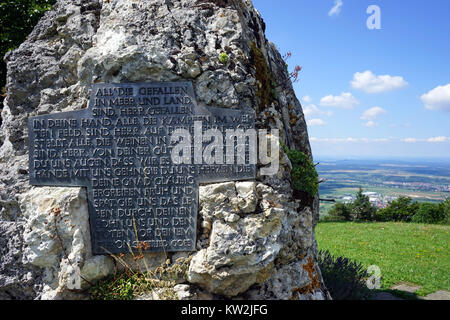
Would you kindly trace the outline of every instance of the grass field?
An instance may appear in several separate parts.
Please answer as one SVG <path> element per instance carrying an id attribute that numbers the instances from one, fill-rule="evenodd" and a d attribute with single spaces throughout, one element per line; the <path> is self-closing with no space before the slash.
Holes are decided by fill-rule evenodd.
<path id="1" fill-rule="evenodd" d="M 450 291 L 450 226 L 413 224 L 414 223 L 357 223 L 353 222 L 343 223 L 320 222 L 315 230 L 319 249 L 328 249 L 333 255 L 346 257 L 361 263 L 365 266 L 376 265 L 380 267 L 382 276 L 382 288 L 387 289 L 394 285 L 402 282 L 416 284 L 423 287 L 416 294 L 425 295 L 440 290 Z"/>

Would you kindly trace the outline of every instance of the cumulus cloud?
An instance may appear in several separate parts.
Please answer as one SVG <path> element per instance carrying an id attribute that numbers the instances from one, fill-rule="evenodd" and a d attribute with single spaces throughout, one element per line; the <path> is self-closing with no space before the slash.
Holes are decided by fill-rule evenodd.
<path id="1" fill-rule="evenodd" d="M 367 110 L 362 114 L 361 119 L 364 120 L 373 121 L 377 119 L 380 115 L 387 113 L 388 112 L 384 109 L 378 106 L 376 106 Z"/>
<path id="2" fill-rule="evenodd" d="M 320 105 L 330 107 L 334 107 L 346 109 L 351 109 L 359 105 L 359 101 L 350 93 L 341 93 L 341 95 L 340 96 L 336 96 L 330 95 L 323 97 L 320 101 Z"/>
<path id="3" fill-rule="evenodd" d="M 310 117 L 317 116 L 321 116 L 325 115 L 330 116 L 334 113 L 332 111 L 328 111 L 326 112 L 319 109 L 316 105 L 312 104 L 305 106 L 303 110 L 305 117 L 309 118 Z"/>
<path id="4" fill-rule="evenodd" d="M 310 103 L 312 102 L 312 98 L 310 96 L 306 95 L 307 96 L 302 97 L 302 101 L 306 103 Z"/>
<path id="5" fill-rule="evenodd" d="M 379 125 L 375 120 L 381 115 L 386 113 L 388 112 L 384 109 L 380 107 L 376 106 L 367 110 L 362 114 L 361 119 L 366 121 L 365 126 L 371 128 L 375 127 Z"/>
<path id="6" fill-rule="evenodd" d="M 329 117 L 334 113 L 331 111 L 324 111 L 320 109 L 314 104 L 310 103 L 310 104 L 304 106 L 303 108 L 303 112 L 307 121 L 307 125 L 310 126 L 321 126 L 326 125 L 325 121 L 319 118 L 325 115 Z M 304 101 L 312 102 L 312 99 L 308 96 L 306 96 L 301 99 Z"/>
<path id="7" fill-rule="evenodd" d="M 426 109 L 433 110 L 445 111 L 450 112 L 450 84 L 443 86 L 439 86 L 433 89 L 427 93 L 422 95 L 421 99 L 425 105 Z"/>
<path id="8" fill-rule="evenodd" d="M 329 16 L 338 15 L 341 11 L 343 5 L 343 1 L 341 0 L 335 0 L 334 2 L 334 6 L 332 7 L 328 13 Z"/>
<path id="9" fill-rule="evenodd" d="M 312 119 L 307 121 L 307 125 L 310 126 L 322 126 L 326 124 L 322 119 L 318 119 L 318 118 L 316 119 Z"/>
<path id="10" fill-rule="evenodd" d="M 360 72 L 356 72 L 351 83 L 353 88 L 365 91 L 367 93 L 377 93 L 395 90 L 400 89 L 407 86 L 409 84 L 400 76 L 381 75 L 377 76 L 369 70 L 361 73 Z"/>
<path id="11" fill-rule="evenodd" d="M 418 142 L 418 139 L 414 138 L 407 138 L 402 140 L 404 141 L 402 142 L 410 143 L 414 143 Z"/>

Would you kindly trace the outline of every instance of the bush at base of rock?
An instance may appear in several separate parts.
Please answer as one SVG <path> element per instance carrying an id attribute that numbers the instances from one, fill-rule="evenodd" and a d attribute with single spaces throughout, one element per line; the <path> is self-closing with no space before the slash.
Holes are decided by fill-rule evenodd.
<path id="1" fill-rule="evenodd" d="M 343 257 L 335 257 L 326 250 L 320 250 L 317 257 L 325 284 L 330 293 L 331 297 L 335 300 L 366 300 L 370 298 L 370 291 L 367 287 L 365 281 L 367 273 L 361 264 L 355 262 Z"/>

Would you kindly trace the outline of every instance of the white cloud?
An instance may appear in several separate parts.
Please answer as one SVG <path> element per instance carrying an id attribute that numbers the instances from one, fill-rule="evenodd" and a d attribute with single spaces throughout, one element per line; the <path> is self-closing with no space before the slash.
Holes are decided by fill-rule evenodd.
<path id="1" fill-rule="evenodd" d="M 387 111 L 380 107 L 376 106 L 367 110 L 362 114 L 361 118 L 362 120 L 366 120 L 370 122 L 372 122 L 377 119 L 380 115 L 387 113 Z"/>
<path id="2" fill-rule="evenodd" d="M 377 93 L 395 90 L 400 89 L 407 86 L 409 84 L 401 76 L 397 76 L 383 75 L 378 76 L 374 74 L 369 70 L 361 73 L 357 72 L 355 73 L 351 84 L 353 88 L 362 90 L 368 93 Z"/>
<path id="3" fill-rule="evenodd" d="M 336 143 L 365 143 L 376 142 L 376 143 L 389 141 L 389 139 L 385 138 L 370 139 L 366 138 L 355 138 L 351 137 L 345 138 L 319 138 L 313 137 L 309 139 L 312 142 Z"/>
<path id="4" fill-rule="evenodd" d="M 366 128 L 367 127 L 372 128 L 378 126 L 378 123 L 371 120 L 365 123 Z"/>
<path id="5" fill-rule="evenodd" d="M 426 109 L 433 110 L 445 111 L 450 112 L 450 84 L 443 86 L 439 86 L 433 89 L 427 93 L 421 96 L 421 99 L 425 105 Z"/>
<path id="6" fill-rule="evenodd" d="M 439 136 L 437 137 L 431 137 L 427 139 L 409 138 L 404 139 L 401 141 L 408 143 L 429 142 L 427 143 L 439 143 L 450 142 L 450 137 L 443 136 Z"/>
<path id="7" fill-rule="evenodd" d="M 450 141 L 450 137 L 440 136 L 438 137 L 434 137 L 427 139 L 427 142 L 436 143 L 441 143 L 445 142 Z"/>
<path id="8" fill-rule="evenodd" d="M 307 117 L 308 117 L 321 114 L 321 111 L 313 104 L 312 104 L 305 107 L 304 106 L 303 112 L 306 118 Z"/>
<path id="9" fill-rule="evenodd" d="M 362 114 L 361 119 L 367 121 L 364 126 L 371 128 L 375 127 L 379 125 L 379 123 L 375 121 L 380 115 L 387 113 L 387 111 L 382 108 L 377 106 L 378 107 L 374 107 L 367 110 Z"/>
<path id="10" fill-rule="evenodd" d="M 311 97 L 307 95 L 307 96 L 302 97 L 302 101 L 306 103 L 310 103 L 312 102 L 312 98 Z"/>
<path id="11" fill-rule="evenodd" d="M 367 138 L 354 138 L 350 137 L 346 138 L 321 138 L 313 137 L 309 140 L 314 143 L 330 143 L 334 144 L 345 143 L 382 143 L 391 142 L 416 143 L 446 143 L 446 142 L 450 143 L 450 137 L 442 136 L 437 137 L 432 137 L 427 139 L 417 138 L 407 138 L 401 139 L 393 137 L 387 138 L 375 138 L 371 139 Z"/>
<path id="12" fill-rule="evenodd" d="M 320 116 L 325 115 L 330 116 L 334 113 L 332 111 L 328 111 L 326 112 L 321 110 L 315 105 L 313 104 L 311 104 L 304 107 L 303 112 L 305 116 L 306 117 L 308 118 L 314 116 Z"/>
<path id="13" fill-rule="evenodd" d="M 322 119 L 312 119 L 308 121 L 307 120 L 307 125 L 310 126 L 322 126 L 326 124 Z"/>
<path id="14" fill-rule="evenodd" d="M 346 109 L 351 109 L 358 105 L 359 105 L 359 101 L 350 93 L 341 93 L 341 95 L 340 96 L 336 96 L 330 95 L 323 97 L 320 101 L 321 106 L 334 107 Z"/>
<path id="15" fill-rule="evenodd" d="M 341 11 L 341 9 L 343 5 L 343 1 L 341 0 L 335 0 L 334 2 L 334 6 L 332 7 L 328 13 L 329 16 L 338 15 Z"/>

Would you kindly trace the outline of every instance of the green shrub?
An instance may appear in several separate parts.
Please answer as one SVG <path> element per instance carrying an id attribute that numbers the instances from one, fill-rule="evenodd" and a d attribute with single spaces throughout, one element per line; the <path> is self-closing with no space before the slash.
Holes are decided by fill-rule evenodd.
<path id="1" fill-rule="evenodd" d="M 421 203 L 417 213 L 412 217 L 412 222 L 419 223 L 428 223 L 426 224 L 441 223 L 446 220 L 445 205 L 436 204 L 430 203 Z"/>
<path id="2" fill-rule="evenodd" d="M 328 215 L 330 220 L 328 221 L 350 221 L 351 219 L 351 213 L 349 208 L 346 204 L 342 203 L 338 203 L 335 205 L 329 210 Z"/>
<path id="3" fill-rule="evenodd" d="M 9 51 L 16 48 L 25 40 L 27 35 L 30 33 L 41 17 L 46 11 L 51 9 L 56 0 L 1 0 L 0 3 L 0 89 L 4 87 L 6 83 L 6 64 L 3 60 L 4 55 Z M 0 95 L 0 110 L 2 107 L 3 95 Z"/>
<path id="4" fill-rule="evenodd" d="M 295 150 L 291 150 L 283 145 L 285 152 L 290 160 L 292 164 L 291 179 L 292 188 L 297 191 L 306 192 L 310 197 L 314 197 L 318 193 L 319 189 L 318 174 L 316 170 L 315 166 L 312 160 L 304 153 L 300 151 Z"/>
<path id="5" fill-rule="evenodd" d="M 412 202 L 412 199 L 408 197 L 400 197 L 396 200 L 391 202 L 388 207 L 385 208 L 378 211 L 375 217 L 375 220 L 380 221 L 388 222 L 393 221 L 399 222 L 400 221 L 406 222 L 410 222 L 413 216 L 418 212 L 420 205 L 416 202 Z"/>
<path id="6" fill-rule="evenodd" d="M 26 37 L 32 30 L 44 12 L 50 10 L 55 1 L 56 0 L 2 0 L 0 3 L 0 26 L 1 24 L 0 39 L 1 55 L 3 56 L 6 52 L 19 46 L 24 41 Z"/>
<path id="7" fill-rule="evenodd" d="M 333 257 L 328 250 L 320 250 L 318 253 L 317 260 L 321 270 L 322 275 L 325 285 L 330 293 L 331 297 L 335 300 L 366 300 L 370 298 L 370 290 L 368 289 L 366 284 L 367 272 L 361 264 L 344 257 Z"/>

